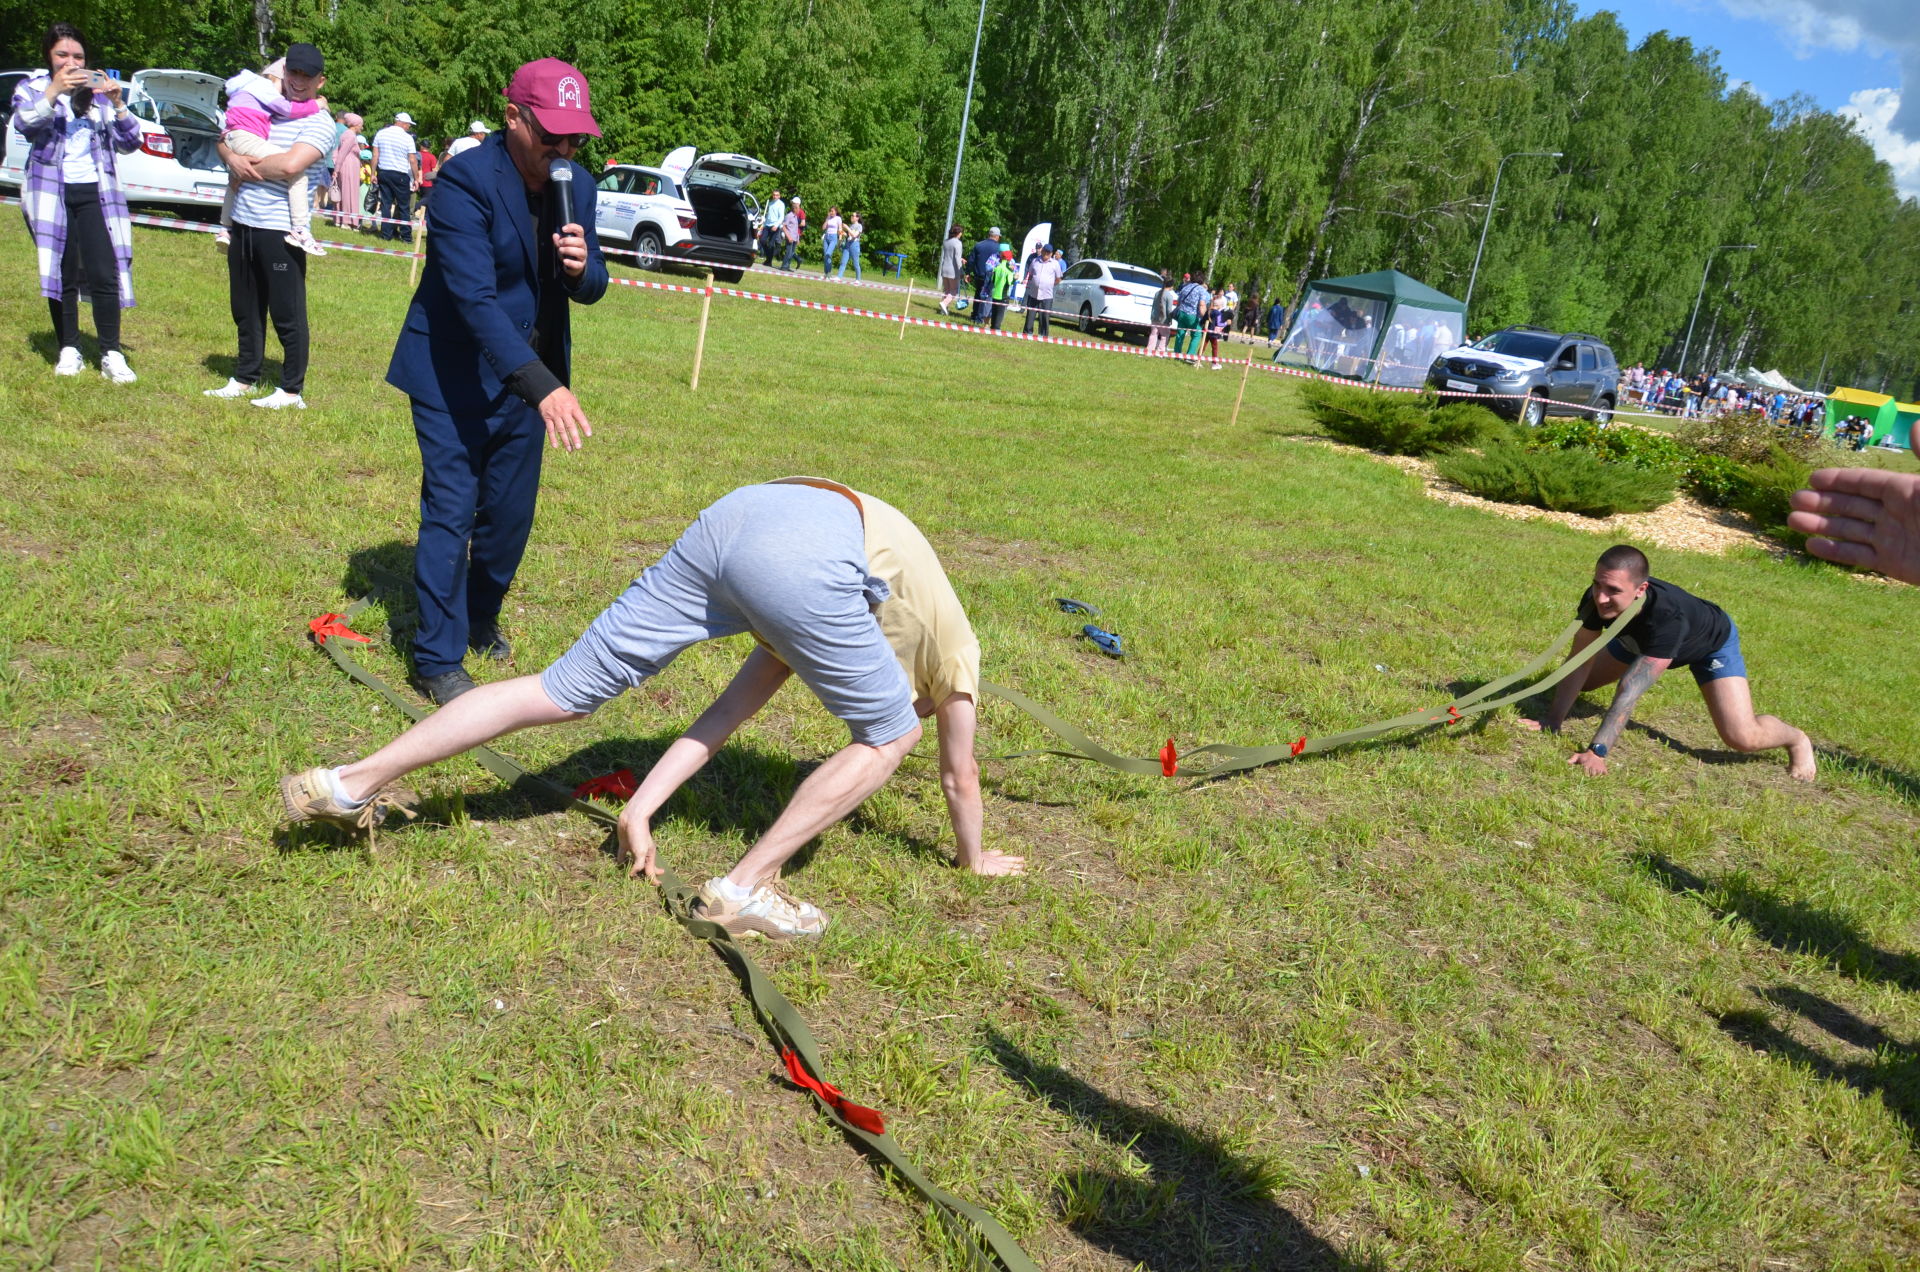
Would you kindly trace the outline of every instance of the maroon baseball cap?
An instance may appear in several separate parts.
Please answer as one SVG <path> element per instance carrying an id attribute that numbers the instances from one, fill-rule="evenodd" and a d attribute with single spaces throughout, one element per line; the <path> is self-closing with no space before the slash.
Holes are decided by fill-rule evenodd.
<path id="1" fill-rule="evenodd" d="M 546 58 L 524 64 L 516 72 L 502 95 L 509 101 L 531 112 L 540 127 L 550 134 L 587 134 L 600 137 L 601 131 L 590 113 L 590 98 L 586 77 L 575 67 L 558 59 Z"/>

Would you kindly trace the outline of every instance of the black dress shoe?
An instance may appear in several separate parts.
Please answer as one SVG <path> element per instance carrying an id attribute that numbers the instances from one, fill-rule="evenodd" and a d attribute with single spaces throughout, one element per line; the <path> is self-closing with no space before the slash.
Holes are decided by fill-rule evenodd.
<path id="1" fill-rule="evenodd" d="M 470 636 L 469 649 L 495 662 L 506 662 L 512 658 L 512 646 L 500 633 L 496 625 L 475 629 Z"/>
<path id="2" fill-rule="evenodd" d="M 462 694 L 477 687 L 464 668 L 457 668 L 450 671 L 431 676 L 415 676 L 412 680 L 413 685 L 438 706 L 444 706 Z"/>

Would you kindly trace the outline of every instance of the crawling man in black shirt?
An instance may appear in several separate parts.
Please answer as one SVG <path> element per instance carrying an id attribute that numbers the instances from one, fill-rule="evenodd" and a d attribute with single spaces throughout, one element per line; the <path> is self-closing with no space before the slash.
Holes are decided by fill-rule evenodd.
<path id="1" fill-rule="evenodd" d="M 1584 676 L 1577 673 L 1560 682 L 1550 709 L 1540 720 L 1522 720 L 1522 726 L 1557 733 L 1581 692 L 1618 682 L 1616 693 L 1589 747 L 1569 758 L 1569 763 L 1597 776 L 1606 773 L 1608 752 L 1618 741 L 1641 695 L 1671 666 L 1690 668 L 1722 740 L 1737 752 L 1752 752 L 1783 747 L 1790 752 L 1789 776 L 1811 782 L 1817 773 L 1813 748 L 1806 734 L 1776 717 L 1755 714 L 1736 627 L 1723 609 L 1652 576 L 1646 555 L 1629 545 L 1616 545 L 1599 557 L 1592 585 L 1583 596 L 1578 611 L 1584 625 L 1573 641 L 1572 654 L 1579 654 L 1638 598 L 1647 598 L 1641 612 L 1591 661 Z"/>

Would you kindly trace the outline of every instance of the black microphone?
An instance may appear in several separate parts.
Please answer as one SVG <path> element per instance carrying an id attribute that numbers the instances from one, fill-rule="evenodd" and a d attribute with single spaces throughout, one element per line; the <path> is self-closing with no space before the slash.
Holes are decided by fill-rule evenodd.
<path id="1" fill-rule="evenodd" d="M 563 227 L 573 222 L 571 187 L 573 176 L 571 163 L 564 159 L 556 158 L 551 161 L 549 171 L 550 182 L 557 199 L 558 217 L 558 226 Z M 560 269 L 564 276 L 564 265 Z"/>
<path id="2" fill-rule="evenodd" d="M 574 221 L 574 166 L 565 159 L 555 159 L 547 168 L 547 181 L 553 182 L 553 190 L 561 202 L 561 225 L 572 225 Z"/>

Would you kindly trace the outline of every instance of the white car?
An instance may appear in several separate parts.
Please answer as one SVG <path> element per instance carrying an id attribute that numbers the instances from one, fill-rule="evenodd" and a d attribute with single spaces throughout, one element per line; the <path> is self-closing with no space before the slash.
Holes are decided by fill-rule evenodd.
<path id="1" fill-rule="evenodd" d="M 716 279 L 736 282 L 753 260 L 760 208 L 745 188 L 758 178 L 778 171 L 754 158 L 729 152 L 696 156 L 693 147 L 683 147 L 667 155 L 659 166 L 614 165 L 597 182 L 595 228 L 602 243 L 635 252 L 640 268 L 652 269 L 676 259 L 714 267 Z"/>
<path id="2" fill-rule="evenodd" d="M 116 169 L 129 202 L 215 206 L 224 196 L 228 174 L 217 153 L 222 117 L 218 102 L 224 83 L 216 76 L 188 70 L 150 69 L 135 72 L 125 88 L 127 109 L 139 119 L 142 136 L 139 149 L 117 156 Z M 11 125 L 10 105 L 14 89 L 31 71 L 0 71 L 0 101 L 9 104 L 4 159 L 0 161 L 0 186 L 22 186 L 28 146 L 25 137 Z"/>
<path id="3" fill-rule="evenodd" d="M 1149 328 L 1153 298 L 1162 285 L 1160 273 L 1150 268 L 1116 261 L 1088 258 L 1074 263 L 1056 284 L 1051 309 L 1061 320 L 1077 322 L 1080 332 L 1090 333 L 1097 324 L 1115 327 L 1124 335 L 1145 334 Z"/>

